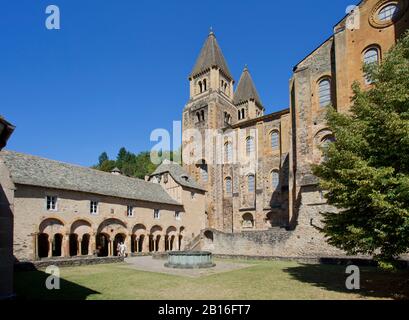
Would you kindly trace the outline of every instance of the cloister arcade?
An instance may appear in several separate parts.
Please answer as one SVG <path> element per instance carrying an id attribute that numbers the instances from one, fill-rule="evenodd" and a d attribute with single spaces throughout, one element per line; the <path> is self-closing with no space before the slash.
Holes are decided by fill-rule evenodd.
<path id="1" fill-rule="evenodd" d="M 176 251 L 184 249 L 184 241 L 185 227 L 170 226 L 166 228 L 160 225 L 155 225 L 149 228 L 143 224 L 139 223 L 132 226 L 116 218 L 110 218 L 96 224 L 86 219 L 77 219 L 71 223 L 67 223 L 58 218 L 47 218 L 39 224 L 38 232 L 34 233 L 35 251 L 34 255 L 37 259 L 55 257 L 69 257 L 88 256 L 95 255 L 100 257 L 113 256 L 118 256 L 117 247 L 118 243 L 123 242 L 127 245 L 127 254 L 146 254 L 154 252 Z"/>

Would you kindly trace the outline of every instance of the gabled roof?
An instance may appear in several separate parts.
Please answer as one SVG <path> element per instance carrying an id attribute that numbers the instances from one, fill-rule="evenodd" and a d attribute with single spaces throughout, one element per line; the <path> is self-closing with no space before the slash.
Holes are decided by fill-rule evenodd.
<path id="1" fill-rule="evenodd" d="M 168 194 L 160 185 L 142 180 L 100 171 L 93 169 L 74 165 L 29 155 L 10 151 L 0 151 L 0 158 L 8 169 L 10 173 L 12 181 L 16 184 L 38 186 L 47 188 L 68 190 L 121 198 L 144 201 L 161 204 L 182 205 L 171 198 Z"/>
<path id="2" fill-rule="evenodd" d="M 198 184 L 180 165 L 174 162 L 164 161 L 151 175 L 151 176 L 159 175 L 165 173 L 169 173 L 176 182 L 181 186 L 202 191 L 207 191 L 203 187 Z"/>
<path id="3" fill-rule="evenodd" d="M 213 32 L 211 31 L 204 45 L 201 50 L 200 54 L 192 71 L 190 77 L 193 77 L 213 67 L 219 67 L 226 76 L 233 80 L 233 78 L 228 67 L 222 52 L 218 44 L 215 36 Z"/>
<path id="4" fill-rule="evenodd" d="M 234 94 L 234 104 L 237 105 L 241 103 L 242 102 L 250 100 L 255 100 L 255 102 L 261 106 L 262 106 L 261 100 L 258 93 L 251 76 L 247 66 L 246 66 L 243 71 L 241 76 L 235 93 Z"/>

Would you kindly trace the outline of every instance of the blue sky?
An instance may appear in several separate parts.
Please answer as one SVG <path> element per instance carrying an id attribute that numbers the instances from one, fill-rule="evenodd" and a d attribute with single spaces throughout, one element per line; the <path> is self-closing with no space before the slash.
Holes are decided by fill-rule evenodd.
<path id="1" fill-rule="evenodd" d="M 247 63 L 268 114 L 288 107 L 288 82 L 294 65 L 331 35 L 333 26 L 343 17 L 347 6 L 356 3 L 352 0 L 275 1 L 267 0 L 210 0 L 202 1 L 180 0 L 167 1 L 127 0 L 35 0 L 2 0 L 0 6 L 0 113 L 18 127 L 9 142 L 8 149 L 88 166 L 94 164 L 102 151 L 107 151 L 110 157 L 115 157 L 119 148 L 123 146 L 134 152 L 149 150 L 154 145 L 149 138 L 152 130 L 158 128 L 172 129 L 172 121 L 180 120 L 182 110 L 188 99 L 189 91 L 188 76 L 212 25 L 214 31 L 237 84 L 243 67 Z M 61 30 L 46 30 L 45 25 L 45 8 L 52 3 L 59 6 L 61 14 Z"/>

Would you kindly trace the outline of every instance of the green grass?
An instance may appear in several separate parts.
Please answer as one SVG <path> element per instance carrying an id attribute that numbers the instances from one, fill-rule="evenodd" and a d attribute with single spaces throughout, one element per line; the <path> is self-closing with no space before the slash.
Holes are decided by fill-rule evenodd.
<path id="1" fill-rule="evenodd" d="M 15 272 L 15 291 L 20 299 L 87 299 L 91 300 L 108 299 L 198 299 L 202 300 L 206 299 L 248 299 L 252 300 L 261 299 L 356 299 L 379 298 L 400 299 L 409 297 L 408 286 L 409 272 L 405 271 L 389 274 L 370 267 L 361 268 L 361 290 L 352 292 L 345 289 L 345 267 L 341 266 L 315 265 L 304 265 L 293 262 L 273 261 L 239 261 L 251 264 L 248 268 L 196 278 L 189 278 L 171 275 L 138 271 L 124 264 L 114 264 L 61 268 L 61 290 L 45 290 L 45 279 L 48 275 L 41 271 L 23 272 Z"/>

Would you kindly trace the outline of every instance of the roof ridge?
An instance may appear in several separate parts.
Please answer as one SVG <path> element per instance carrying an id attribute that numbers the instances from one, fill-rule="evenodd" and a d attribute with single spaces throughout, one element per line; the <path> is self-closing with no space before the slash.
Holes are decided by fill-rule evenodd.
<path id="1" fill-rule="evenodd" d="M 172 198 L 160 184 L 136 178 L 113 174 L 86 167 L 80 166 L 36 156 L 7 150 L 0 152 L 0 158 L 9 171 L 10 177 L 14 183 L 18 184 L 27 185 L 89 193 L 115 197 L 120 198 L 175 205 L 183 205 Z"/>
<path id="2" fill-rule="evenodd" d="M 153 183 L 136 177 L 132 177 L 124 175 L 114 175 L 110 172 L 103 171 L 89 167 L 80 165 L 78 164 L 74 164 L 63 161 L 56 160 L 47 158 L 42 156 L 38 156 L 30 154 L 15 151 L 11 150 L 3 150 L 1 151 L 0 152 L 0 158 L 2 153 L 6 153 L 13 154 L 26 157 L 30 157 L 36 159 L 49 161 L 54 163 L 59 164 L 65 165 L 70 167 L 74 167 L 87 170 L 91 172 L 92 172 L 103 175 L 112 176 L 114 179 L 119 177 L 120 178 L 126 178 L 136 180 L 147 183 Z"/>

